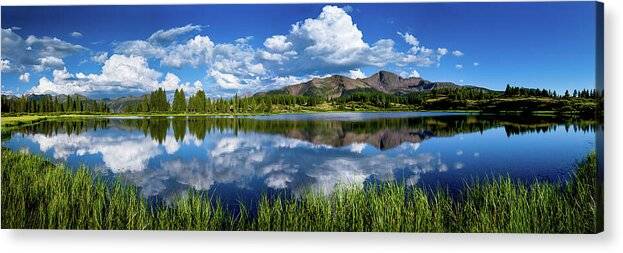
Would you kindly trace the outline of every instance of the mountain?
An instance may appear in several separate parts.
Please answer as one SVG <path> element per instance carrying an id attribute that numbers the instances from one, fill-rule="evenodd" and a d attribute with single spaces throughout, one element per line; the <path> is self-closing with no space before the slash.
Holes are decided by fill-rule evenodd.
<path id="1" fill-rule="evenodd" d="M 125 108 L 131 105 L 135 105 L 141 102 L 145 96 L 149 96 L 148 95 L 144 95 L 142 96 L 134 96 L 122 97 L 114 99 L 103 99 L 108 107 L 112 112 L 123 112 Z"/>
<path id="2" fill-rule="evenodd" d="M 434 89 L 467 87 L 465 88 L 487 89 L 473 86 L 463 86 L 457 85 L 451 82 L 433 82 L 417 77 L 411 77 L 405 78 L 397 74 L 387 71 L 381 71 L 365 78 L 353 79 L 345 76 L 335 75 L 324 78 L 315 78 L 306 82 L 288 86 L 281 89 L 262 93 L 258 93 L 258 95 L 265 94 L 282 94 L 312 96 L 319 96 L 329 98 L 336 98 L 354 91 L 361 90 L 371 90 L 381 92 L 388 94 L 407 93 L 419 91 L 429 91 Z"/>

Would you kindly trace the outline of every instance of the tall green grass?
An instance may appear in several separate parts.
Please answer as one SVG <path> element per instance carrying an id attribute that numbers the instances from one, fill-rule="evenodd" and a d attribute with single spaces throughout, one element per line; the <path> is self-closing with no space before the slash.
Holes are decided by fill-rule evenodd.
<path id="1" fill-rule="evenodd" d="M 229 212 L 216 200 L 211 199 L 199 192 L 190 191 L 182 195 L 170 204 L 150 204 L 139 195 L 137 187 L 122 184 L 118 179 L 111 184 L 89 172 L 87 168 L 82 167 L 74 172 L 62 165 L 52 164 L 42 157 L 3 149 L 2 154 L 2 201 L 2 228 L 67 229 L 194 230 L 320 231 L 438 232 L 506 232 L 529 233 L 598 233 L 597 205 L 600 200 L 595 197 L 599 188 L 596 179 L 596 157 L 594 153 L 587 156 L 578 166 L 577 173 L 566 183 L 559 184 L 539 182 L 528 185 L 513 183 L 508 177 L 468 185 L 460 196 L 450 197 L 443 189 L 431 193 L 416 187 L 407 187 L 393 182 L 367 187 L 342 186 L 328 196 L 309 191 L 296 198 L 277 197 L 273 198 L 262 197 L 256 207 L 256 213 L 250 214 L 247 207 L 242 206 L 236 216 Z"/>

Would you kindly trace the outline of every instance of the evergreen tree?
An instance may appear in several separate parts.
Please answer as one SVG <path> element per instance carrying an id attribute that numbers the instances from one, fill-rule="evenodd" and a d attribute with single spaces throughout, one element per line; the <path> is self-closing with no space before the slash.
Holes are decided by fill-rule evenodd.
<path id="1" fill-rule="evenodd" d="M 150 106 L 149 106 L 152 112 L 165 112 L 169 111 L 170 107 L 170 106 L 167 100 L 165 91 L 161 88 L 159 88 L 159 89 L 151 93 L 150 98 Z"/>
<path id="2" fill-rule="evenodd" d="M 176 89 L 173 100 L 172 107 L 173 108 L 171 108 L 173 112 L 186 112 L 186 106 L 187 108 L 185 96 L 183 89 L 179 89 L 179 90 Z"/>
<path id="3" fill-rule="evenodd" d="M 199 90 L 193 95 L 189 98 L 188 107 L 188 111 L 191 112 L 195 112 L 202 113 L 206 111 L 206 100 L 205 93 L 203 90 Z"/>

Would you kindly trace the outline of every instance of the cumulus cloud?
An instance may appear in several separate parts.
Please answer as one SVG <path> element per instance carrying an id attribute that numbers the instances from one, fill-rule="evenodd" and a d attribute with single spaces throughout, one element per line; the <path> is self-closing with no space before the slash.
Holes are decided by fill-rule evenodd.
<path id="1" fill-rule="evenodd" d="M 307 54 L 311 54 L 328 63 L 344 65 L 357 61 L 365 49 L 369 47 L 363 40 L 363 34 L 353 22 L 352 18 L 342 9 L 335 6 L 325 6 L 320 14 L 317 18 L 310 18 L 292 25 L 290 33 L 291 38 L 303 46 L 303 51 Z"/>
<path id="2" fill-rule="evenodd" d="M 225 89 L 236 89 L 241 88 L 240 80 L 234 75 L 233 74 L 223 73 L 217 70 L 210 70 L 209 74 L 216 82 L 219 86 Z"/>
<path id="3" fill-rule="evenodd" d="M 202 31 L 202 27 L 194 24 L 158 30 L 146 38 L 120 42 L 113 49 L 114 55 L 143 60 L 145 65 L 153 60 L 166 67 L 181 68 L 190 67 L 202 70 L 205 74 L 204 81 L 201 86 L 209 95 L 226 96 L 236 94 L 250 94 L 261 91 L 278 88 L 306 80 L 310 77 L 341 73 L 356 77 L 363 77 L 361 70 L 366 67 L 385 68 L 396 68 L 402 71 L 416 67 L 426 67 L 440 64 L 443 56 L 449 54 L 449 49 L 440 47 L 435 49 L 426 47 L 415 35 L 408 32 L 398 32 L 401 42 L 409 46 L 407 51 L 397 50 L 396 42 L 389 38 L 383 38 L 373 42 L 364 42 L 364 34 L 346 10 L 336 6 L 328 5 L 323 7 L 319 15 L 295 22 L 285 33 L 268 36 L 259 47 L 249 44 L 250 36 L 237 39 L 230 43 L 216 43 L 208 34 L 195 34 Z M 31 36 L 24 40 L 10 29 L 3 29 L 3 40 L 2 71 L 16 70 L 15 65 L 23 65 L 27 62 L 35 71 L 52 70 L 62 70 L 65 64 L 62 58 L 85 48 L 53 38 Z M 65 86 L 70 82 L 74 86 L 89 86 L 85 90 L 95 92 L 94 87 L 122 90 L 132 87 L 134 91 L 147 91 L 160 83 L 152 75 L 133 81 L 133 85 L 128 85 L 129 80 L 108 82 L 103 69 L 101 74 L 82 74 L 87 80 L 79 79 L 76 73 L 74 79 L 59 84 L 45 78 L 41 83 Z M 98 52 L 91 55 L 91 60 L 106 67 L 106 63 L 111 60 L 108 52 Z M 193 84 L 177 82 L 172 77 L 167 81 L 165 74 L 165 79 L 162 84 L 166 87 L 197 87 Z M 38 53 L 16 53 L 4 49 L 21 48 L 24 52 L 28 45 Z M 134 76 L 138 78 L 140 74 L 151 74 L 147 71 Z M 17 55 L 34 56 L 24 58 Z M 43 43 L 52 47 L 43 47 Z M 5 58 L 5 51 L 9 52 Z"/>
<path id="4" fill-rule="evenodd" d="M 291 49 L 293 45 L 292 42 L 287 41 L 287 37 L 283 35 L 275 35 L 271 37 L 270 37 L 265 40 L 263 44 L 266 48 L 275 52 L 283 52 L 287 51 Z"/>
<path id="5" fill-rule="evenodd" d="M 436 51 L 422 46 L 416 37 L 409 33 L 399 33 L 404 39 L 406 43 L 412 46 L 408 52 L 396 52 L 394 40 L 388 39 L 380 39 L 370 45 L 363 40 L 363 33 L 345 10 L 336 6 L 326 5 L 317 17 L 304 19 L 291 25 L 289 33 L 270 36 L 264 40 L 263 47 L 255 48 L 248 44 L 249 37 L 238 39 L 232 43 L 215 43 L 206 35 L 198 35 L 186 41 L 178 42 L 176 38 L 180 35 L 201 29 L 197 26 L 190 25 L 156 32 L 147 39 L 123 42 L 116 47 L 114 51 L 127 55 L 137 55 L 160 60 L 161 65 L 179 68 L 189 66 L 196 68 L 201 66 L 206 68 L 206 77 L 213 82 L 207 88 L 212 92 L 221 94 L 250 93 L 292 84 L 284 81 L 291 80 L 300 80 L 311 75 L 341 73 L 346 73 L 366 66 L 383 67 L 393 64 L 402 67 L 412 64 L 419 66 L 429 66 L 440 61 L 442 56 L 448 53 L 446 48 L 440 48 Z"/>
<path id="6" fill-rule="evenodd" d="M 457 56 L 455 57 L 460 57 L 464 55 L 464 54 L 463 52 L 458 50 L 454 50 L 452 53 L 452 55 Z"/>
<path id="7" fill-rule="evenodd" d="M 208 36 L 202 36 L 198 35 L 184 43 L 186 44 L 175 45 L 170 48 L 167 53 L 163 54 L 161 63 L 165 65 L 179 68 L 183 65 L 188 64 L 195 67 L 203 63 L 209 62 L 214 52 L 214 44 Z"/>
<path id="8" fill-rule="evenodd" d="M 63 59 L 57 57 L 51 56 L 48 56 L 38 59 L 39 63 L 40 64 L 33 66 L 34 70 L 39 72 L 44 70 L 47 69 L 58 69 L 63 68 L 65 64 L 63 60 Z"/>
<path id="9" fill-rule="evenodd" d="M 163 74 L 149 67 L 146 59 L 140 56 L 127 56 L 114 54 L 105 61 L 100 74 L 69 73 L 66 68 L 54 70 L 52 80 L 42 76 L 37 85 L 30 89 L 29 93 L 42 94 L 72 94 L 97 95 L 98 93 L 112 95 L 121 95 L 129 93 L 142 93 L 150 91 L 160 87 L 168 88 L 179 84 L 179 78 L 173 76 L 169 73 L 163 82 L 158 81 Z"/>
<path id="10" fill-rule="evenodd" d="M 70 36 L 75 37 L 82 37 L 83 35 L 82 33 L 75 31 L 71 33 L 70 32 Z"/>
<path id="11" fill-rule="evenodd" d="M 108 58 L 108 52 L 96 52 L 91 58 L 91 60 L 97 63 L 103 64 Z"/>
<path id="12" fill-rule="evenodd" d="M 410 45 L 413 46 L 419 46 L 420 43 L 419 42 L 417 38 L 411 34 L 407 32 L 403 34 L 404 33 L 398 32 L 399 35 L 404 38 L 405 42 Z"/>
<path id="13" fill-rule="evenodd" d="M 41 71 L 50 68 L 59 68 L 64 65 L 63 58 L 73 54 L 88 50 L 85 47 L 69 43 L 54 37 L 39 37 L 31 35 L 25 39 L 10 29 L 2 29 L 1 33 L 2 41 L 1 46 L 3 65 L 10 63 L 10 68 L 3 67 L 3 71 L 24 71 L 30 69 L 37 71 Z"/>
<path id="14" fill-rule="evenodd" d="M 459 69 L 463 69 L 463 65 L 461 64 L 457 64 L 456 63 L 455 68 L 461 70 Z"/>
<path id="15" fill-rule="evenodd" d="M 358 68 L 356 69 L 350 70 L 349 73 L 350 77 L 354 79 L 363 78 L 367 77 L 366 76 L 365 73 L 364 73 Z"/>
<path id="16" fill-rule="evenodd" d="M 421 67 L 427 67 L 436 64 L 438 67 L 443 56 L 444 56 L 448 53 L 448 49 L 444 48 L 437 48 L 437 50 L 434 50 L 423 45 L 422 45 L 416 37 L 409 33 L 402 33 L 398 32 L 398 34 L 404 39 L 405 43 L 411 46 L 407 52 L 400 54 L 399 58 L 398 66 L 406 66 L 412 64 Z"/>
<path id="17" fill-rule="evenodd" d="M 28 83 L 30 80 L 30 74 L 26 72 L 27 73 L 24 73 L 19 76 L 19 80 L 22 82 Z"/>
<path id="18" fill-rule="evenodd" d="M 417 70 L 413 69 L 408 75 L 408 77 L 414 77 L 419 78 L 420 76 L 419 72 Z"/>

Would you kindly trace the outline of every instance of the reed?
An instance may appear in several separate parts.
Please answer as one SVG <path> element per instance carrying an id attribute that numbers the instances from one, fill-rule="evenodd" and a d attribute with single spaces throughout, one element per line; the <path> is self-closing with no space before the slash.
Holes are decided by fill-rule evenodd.
<path id="1" fill-rule="evenodd" d="M 139 193 L 139 189 L 118 179 L 111 183 L 91 173 L 88 168 L 81 167 L 74 171 L 61 164 L 53 164 L 43 157 L 2 149 L 2 183 L 2 228 L 17 229 L 81 229 L 146 230 L 249 230 L 272 231 L 368 231 L 391 232 L 502 232 L 525 233 L 596 233 L 600 225 L 597 216 L 599 186 L 596 177 L 596 155 L 592 153 L 579 163 L 576 174 L 566 183 L 535 182 L 528 185 L 511 181 L 506 177 L 468 184 L 459 196 L 451 197 L 444 190 L 428 191 L 395 183 L 385 183 L 367 187 L 339 186 L 329 197 L 310 190 L 297 197 L 262 197 L 256 207 L 256 213 L 250 214 L 243 204 L 235 217 L 217 200 L 195 191 L 189 191 L 175 199 L 172 203 L 149 204 Z"/>

